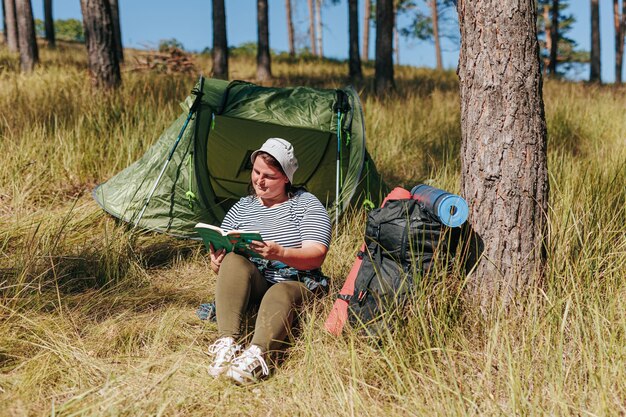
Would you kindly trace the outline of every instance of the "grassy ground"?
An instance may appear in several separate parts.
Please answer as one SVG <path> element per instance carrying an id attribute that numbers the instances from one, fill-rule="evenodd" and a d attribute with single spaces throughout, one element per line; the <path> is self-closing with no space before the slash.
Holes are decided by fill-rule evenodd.
<path id="1" fill-rule="evenodd" d="M 321 328 L 333 300 L 326 299 L 301 316 L 301 332 L 271 380 L 247 389 L 208 377 L 206 349 L 216 336 L 215 324 L 198 321 L 194 308 L 213 297 L 214 279 L 200 245 L 159 236 L 132 236 L 104 214 L 90 197 L 91 188 L 136 160 L 174 119 L 197 76 L 139 73 L 126 70 L 121 91 L 105 97 L 91 90 L 87 77 L 85 54 L 81 47 L 67 45 L 54 52 L 41 49 L 42 63 L 32 76 L 18 75 L 18 58 L 0 48 L 0 405 L 0 415 L 541 415 L 625 415 L 626 407 L 626 90 L 549 81 L 544 90 L 549 131 L 550 207 L 550 243 L 546 284 L 515 312 L 483 318 L 462 305 L 463 275 L 456 273 L 424 280 L 411 304 L 411 316 L 374 346 L 350 331 L 336 339 Z M 460 125 L 456 74 L 402 67 L 396 73 L 400 94 L 382 102 L 371 95 L 372 67 L 365 67 L 366 81 L 359 87 L 364 101 L 369 151 L 389 184 L 410 186 L 430 178 L 436 186 L 458 191 Z M 335 62 L 274 61 L 275 86 L 303 84 L 332 88 L 346 84 L 347 64 Z M 362 234 L 363 213 L 355 211 L 344 219 L 324 267 L 338 290 L 348 270 Z M 254 59 L 240 57 L 231 61 L 231 78 L 254 79 Z M 197 57 L 198 70 L 210 74 L 209 59 Z"/>

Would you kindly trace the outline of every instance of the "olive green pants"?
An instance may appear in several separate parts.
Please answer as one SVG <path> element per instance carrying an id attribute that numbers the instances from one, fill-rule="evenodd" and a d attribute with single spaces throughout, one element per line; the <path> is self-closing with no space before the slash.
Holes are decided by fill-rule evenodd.
<path id="1" fill-rule="evenodd" d="M 259 305 L 253 337 L 251 343 L 259 346 L 264 352 L 279 349 L 285 340 L 291 329 L 295 316 L 296 309 L 305 302 L 313 298 L 313 294 L 302 282 L 292 281 L 286 281 L 273 284 L 268 283 L 253 263 L 243 256 L 233 253 L 228 253 L 224 258 L 219 269 L 216 292 L 216 314 L 219 337 L 233 337 L 236 341 L 241 339 L 241 327 L 245 315 L 251 305 Z"/>

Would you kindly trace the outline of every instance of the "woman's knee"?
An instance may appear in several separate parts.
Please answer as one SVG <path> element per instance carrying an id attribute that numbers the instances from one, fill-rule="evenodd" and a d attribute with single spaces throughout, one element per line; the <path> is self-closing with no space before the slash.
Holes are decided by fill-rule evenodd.
<path id="1" fill-rule="evenodd" d="M 235 279 L 234 277 L 248 278 L 249 279 L 254 270 L 255 266 L 245 257 L 230 251 L 224 258 L 221 263 L 218 275 L 218 279 L 222 277 L 228 277 L 228 279 Z"/>
<path id="2" fill-rule="evenodd" d="M 294 281 L 290 281 L 286 282 L 281 282 L 271 286 L 264 297 L 264 300 L 273 305 L 278 305 L 294 307 L 300 305 L 306 297 L 308 292 L 310 292 L 302 283 Z"/>

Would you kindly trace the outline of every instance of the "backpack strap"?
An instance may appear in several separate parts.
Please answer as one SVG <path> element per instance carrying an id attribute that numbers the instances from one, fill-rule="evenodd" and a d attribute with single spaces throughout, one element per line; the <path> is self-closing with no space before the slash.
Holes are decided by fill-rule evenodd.
<path id="1" fill-rule="evenodd" d="M 357 298 L 359 305 L 362 305 L 368 294 L 371 283 L 377 274 L 381 274 L 378 269 L 382 263 L 382 251 L 379 244 L 373 239 L 366 248 L 369 257 L 372 263 L 372 271 L 371 275 L 367 278 L 366 283 L 358 288 L 355 287 L 355 292 L 354 294 Z"/>
<path id="2" fill-rule="evenodd" d="M 341 294 L 340 292 L 337 296 L 337 300 L 338 299 L 345 301 L 349 303 L 353 296 L 354 295 Z"/>

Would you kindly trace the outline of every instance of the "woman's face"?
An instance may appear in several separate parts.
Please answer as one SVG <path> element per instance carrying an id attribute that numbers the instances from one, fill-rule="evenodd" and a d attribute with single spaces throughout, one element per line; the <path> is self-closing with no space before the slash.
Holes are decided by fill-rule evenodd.
<path id="1" fill-rule="evenodd" d="M 270 200 L 281 199 L 286 197 L 286 184 L 289 183 L 289 179 L 282 173 L 280 169 L 271 166 L 261 157 L 256 156 L 254 163 L 251 176 L 252 184 L 257 196 L 263 199 Z"/>

